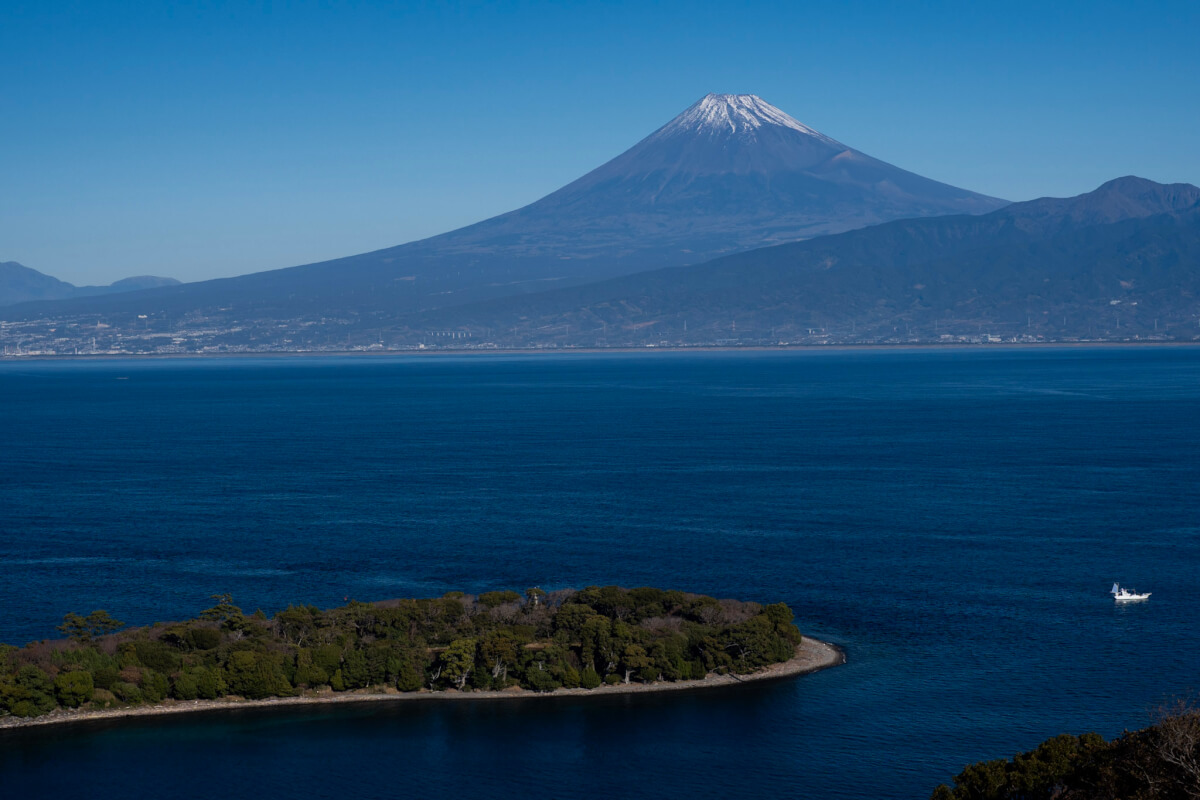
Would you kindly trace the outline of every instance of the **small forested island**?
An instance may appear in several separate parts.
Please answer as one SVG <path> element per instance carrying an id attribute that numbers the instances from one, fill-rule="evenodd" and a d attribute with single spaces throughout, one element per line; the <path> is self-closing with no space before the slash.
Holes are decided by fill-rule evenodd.
<path id="1" fill-rule="evenodd" d="M 439 598 L 357 602 L 324 611 L 314 606 L 291 606 L 270 617 L 261 611 L 246 615 L 228 595 L 213 595 L 214 605 L 190 620 L 127 628 L 104 610 L 67 615 L 59 629 L 67 638 L 34 642 L 20 648 L 0 644 L 0 726 L 131 713 L 154 713 L 236 703 L 319 702 L 341 699 L 384 699 L 432 692 L 482 697 L 562 692 L 653 690 L 813 671 L 842 661 L 840 650 L 802 636 L 786 603 L 766 605 L 658 589 L 607 586 L 573 590 L 492 591 L 475 596 L 453 591 Z"/>
<path id="2" fill-rule="evenodd" d="M 1010 760 L 998 759 L 971 764 L 954 778 L 954 786 L 941 785 L 932 793 L 932 800 L 1097 800 L 1181 800 L 1200 797 L 1200 707 L 1180 700 L 1158 711 L 1156 722 L 1147 728 L 1126 733 L 1110 742 L 1093 732 L 1079 736 L 1064 734 L 1045 741 L 1033 751 L 1018 754 Z"/>

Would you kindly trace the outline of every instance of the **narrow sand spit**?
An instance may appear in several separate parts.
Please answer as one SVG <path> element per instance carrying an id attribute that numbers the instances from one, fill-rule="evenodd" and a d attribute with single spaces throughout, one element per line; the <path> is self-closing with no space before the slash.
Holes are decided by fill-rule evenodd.
<path id="1" fill-rule="evenodd" d="M 497 691 L 422 691 L 405 693 L 364 690 L 334 694 L 327 693 L 253 700 L 225 700 L 167 701 L 159 705 L 83 711 L 59 710 L 34 718 L 0 717 L 0 729 L 39 726 L 97 720 L 164 715 L 225 709 L 266 708 L 327 704 L 377 702 L 432 701 L 468 702 L 481 700 L 534 699 L 568 696 L 606 696 L 624 694 L 690 690 L 785 678 L 814 672 L 845 663 L 845 652 L 833 645 L 804 636 L 792 659 L 746 675 L 710 675 L 703 679 L 669 682 L 620 684 L 613 686 L 603 685 L 596 689 L 563 689 L 542 693 L 521 689 Z"/>

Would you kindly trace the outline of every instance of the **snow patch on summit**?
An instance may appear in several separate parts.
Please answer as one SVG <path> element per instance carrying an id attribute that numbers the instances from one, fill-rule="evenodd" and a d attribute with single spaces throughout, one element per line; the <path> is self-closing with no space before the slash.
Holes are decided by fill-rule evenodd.
<path id="1" fill-rule="evenodd" d="M 752 94 L 714 94 L 710 93 L 678 116 L 649 138 L 662 139 L 685 133 L 707 132 L 711 135 L 721 134 L 728 135 L 751 134 L 765 126 L 776 126 L 790 129 L 833 146 L 845 148 L 841 143 L 805 125 L 771 104 Z"/>

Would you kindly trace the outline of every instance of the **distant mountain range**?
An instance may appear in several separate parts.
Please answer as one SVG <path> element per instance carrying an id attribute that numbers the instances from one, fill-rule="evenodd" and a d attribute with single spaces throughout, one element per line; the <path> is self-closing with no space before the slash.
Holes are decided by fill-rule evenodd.
<path id="1" fill-rule="evenodd" d="M 151 276 L 139 276 L 123 279 L 106 286 L 87 286 L 79 287 L 44 274 L 16 262 L 0 262 L 0 307 L 31 301 L 86 297 L 134 291 L 181 284 L 175 279 Z"/>
<path id="2" fill-rule="evenodd" d="M 1186 184 L 1165 185 L 1134 177 L 1119 178 L 1079 197 L 1042 199 L 1012 204 L 941 184 L 874 160 L 806 126 L 752 95 L 709 95 L 621 156 L 528 207 L 441 236 L 347 259 L 220 280 L 96 296 L 129 284 L 76 288 L 26 269 L 26 296 L 47 298 L 0 309 L 0 337 L 13 352 L 164 352 L 452 347 L 520 347 L 888 343 L 941 341 L 1200 340 L 1200 188 Z"/>
<path id="3" fill-rule="evenodd" d="M 1047 198 L 1014 204 L 985 215 L 906 220 L 735 255 L 692 267 L 656 270 L 587 285 L 428 313 L 407 321 L 410 332 L 456 329 L 515 342 L 625 345 L 724 341 L 811 341 L 932 340 L 980 335 L 1004 337 L 1119 338 L 1160 334 L 1192 339 L 1200 330 L 1200 188 L 1186 184 L 1163 185 L 1129 176 L 1072 199 Z"/>
<path id="4" fill-rule="evenodd" d="M 938 183 L 874 159 L 808 127 L 755 96 L 710 94 L 622 155 L 533 204 L 465 228 L 406 245 L 322 263 L 166 288 L 127 297 L 78 300 L 27 310 L 29 314 L 159 313 L 176 317 L 232 309 L 240 318 L 267 317 L 276 319 L 422 311 L 668 266 L 700 263 L 722 255 L 902 218 L 957 213 L 983 213 L 1005 205 L 1004 201 Z"/>

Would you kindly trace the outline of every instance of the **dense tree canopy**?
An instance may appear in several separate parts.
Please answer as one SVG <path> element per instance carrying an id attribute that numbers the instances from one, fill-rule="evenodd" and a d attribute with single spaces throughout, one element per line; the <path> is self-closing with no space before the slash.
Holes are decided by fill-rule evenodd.
<path id="1" fill-rule="evenodd" d="M 1143 800 L 1200 800 L 1200 709 L 1181 702 L 1160 711 L 1156 723 L 1146 729 L 1129 732 L 1109 742 L 1096 734 L 1060 735 L 1044 742 L 1033 751 L 1019 754 L 1010 760 L 999 759 L 971 764 L 955 777 L 953 787 L 941 785 L 933 793 L 932 800 Z"/>
<path id="2" fill-rule="evenodd" d="M 801 638 L 789 608 L 782 603 L 769 606 L 651 588 L 626 589 L 610 586 L 548 592 L 538 588 L 487 592 L 477 597 L 454 591 L 440 598 L 354 603 L 325 611 L 314 606 L 291 606 L 269 618 L 262 612 L 246 617 L 227 594 L 213 595 L 214 605 L 191 620 L 116 631 L 123 625 L 103 611 L 66 615 L 61 629 L 69 639 L 33 643 L 21 648 L 0 645 L 0 716 L 37 716 L 59 708 L 91 708 L 232 696 L 252 698 L 371 689 L 390 691 L 500 690 L 516 687 L 545 692 L 562 687 L 593 689 L 603 684 L 701 679 L 710 673 L 748 673 L 792 657 Z"/>

